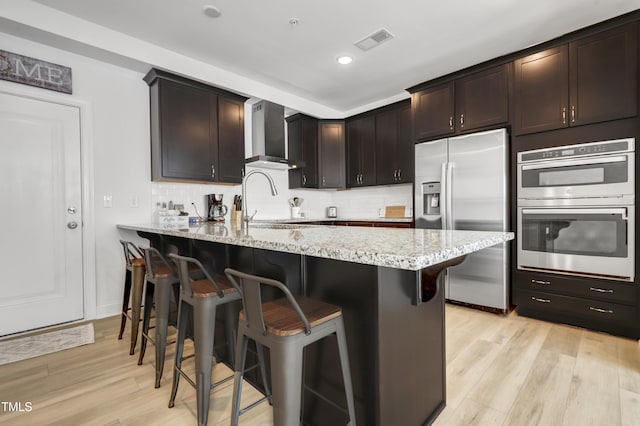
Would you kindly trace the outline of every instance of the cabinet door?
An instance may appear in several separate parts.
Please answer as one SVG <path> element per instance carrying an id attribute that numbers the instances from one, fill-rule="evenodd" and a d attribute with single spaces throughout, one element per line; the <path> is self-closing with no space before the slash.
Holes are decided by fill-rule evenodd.
<path id="1" fill-rule="evenodd" d="M 218 158 L 215 176 L 216 181 L 228 183 L 241 183 L 245 157 L 244 144 L 244 103 L 237 100 L 227 98 L 222 96 L 218 96 Z"/>
<path id="2" fill-rule="evenodd" d="M 287 136 L 288 158 L 295 161 L 302 161 L 301 119 L 291 120 L 287 119 Z M 294 169 L 288 171 L 289 181 L 289 187 L 290 189 L 302 187 L 302 169 Z"/>
<path id="3" fill-rule="evenodd" d="M 181 85 L 170 81 L 160 81 L 160 93 L 159 97 L 160 107 L 160 113 L 162 164 L 162 179 L 183 179 L 205 181 L 214 181 L 212 170 L 216 161 L 217 135 L 216 96 L 205 90 L 193 87 Z"/>
<path id="4" fill-rule="evenodd" d="M 346 122 L 347 138 L 347 158 L 346 163 L 347 167 L 346 174 L 346 183 L 347 187 L 356 187 L 360 185 L 361 164 L 360 151 L 360 129 L 362 122 L 361 118 Z"/>
<path id="5" fill-rule="evenodd" d="M 456 121 L 455 125 L 458 131 L 466 131 L 509 122 L 509 104 L 508 99 L 510 64 L 504 64 L 460 79 L 455 81 L 456 107 Z"/>
<path id="6" fill-rule="evenodd" d="M 318 124 L 319 166 L 320 171 L 319 176 L 320 179 L 319 184 L 319 188 L 341 188 L 345 187 L 345 134 L 343 121 L 322 121 Z"/>
<path id="7" fill-rule="evenodd" d="M 306 118 L 301 121 L 301 134 L 302 160 L 306 165 L 302 171 L 302 187 L 309 188 L 318 188 L 318 128 L 316 119 Z"/>
<path id="8" fill-rule="evenodd" d="M 317 188 L 318 184 L 317 149 L 317 140 L 318 134 L 317 123 L 317 119 L 299 115 L 292 118 L 287 118 L 288 157 L 292 160 L 301 161 L 305 161 L 305 167 L 297 169 L 289 170 L 289 188 Z"/>
<path id="9" fill-rule="evenodd" d="M 568 126 L 568 91 L 569 87 L 568 64 L 568 47 L 564 45 L 521 58 L 515 61 L 515 116 L 514 133 L 519 134 L 532 133 L 564 127 Z"/>
<path id="10" fill-rule="evenodd" d="M 412 108 L 414 132 L 414 136 L 416 140 L 420 140 L 438 136 L 452 134 L 454 130 L 454 83 L 450 82 L 442 85 L 434 86 L 412 94 Z"/>
<path id="11" fill-rule="evenodd" d="M 397 137 L 396 141 L 397 145 L 396 150 L 397 159 L 396 161 L 398 172 L 397 182 L 400 183 L 412 182 L 414 177 L 414 150 L 415 146 L 412 138 L 411 115 L 411 104 L 400 106 L 400 108 L 397 112 Z"/>
<path id="12" fill-rule="evenodd" d="M 355 119 L 347 123 L 347 186 L 351 187 L 375 185 L 376 181 L 375 117 L 373 115 L 367 116 Z"/>
<path id="13" fill-rule="evenodd" d="M 376 114 L 375 119 L 375 124 L 376 128 L 375 133 L 376 137 L 377 165 L 377 184 L 383 185 L 397 183 L 398 170 L 396 149 L 397 147 L 397 121 L 396 110 L 392 109 Z"/>
<path id="14" fill-rule="evenodd" d="M 636 22 L 573 42 L 569 44 L 570 72 L 570 125 L 579 125 L 635 116 L 637 112 L 637 31 Z"/>

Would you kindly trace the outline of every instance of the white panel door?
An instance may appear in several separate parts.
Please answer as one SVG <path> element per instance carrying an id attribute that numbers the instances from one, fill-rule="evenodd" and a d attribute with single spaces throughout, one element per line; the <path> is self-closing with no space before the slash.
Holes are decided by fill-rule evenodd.
<path id="1" fill-rule="evenodd" d="M 0 196 L 2 200 L 0 211 L 1 238 L 0 247 L 0 336 L 71 321 L 83 319 L 82 229 L 80 131 L 80 112 L 78 108 L 0 93 Z"/>

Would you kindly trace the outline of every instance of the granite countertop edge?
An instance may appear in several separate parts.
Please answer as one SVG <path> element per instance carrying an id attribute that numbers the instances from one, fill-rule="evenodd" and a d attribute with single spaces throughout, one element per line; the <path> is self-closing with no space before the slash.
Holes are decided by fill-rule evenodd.
<path id="1" fill-rule="evenodd" d="M 220 243 L 331 259 L 336 260 L 415 271 L 431 266 L 513 239 L 515 234 L 508 232 L 454 231 L 381 228 L 335 227 L 301 225 L 295 228 L 268 229 L 262 228 L 250 228 L 250 235 L 241 235 L 240 230 L 224 225 L 211 225 L 204 231 L 199 227 L 195 229 L 179 228 L 164 225 L 150 224 L 131 225 L 119 223 L 118 229 L 137 231 Z M 399 251 L 398 246 L 402 246 L 405 250 Z M 223 233 L 217 236 L 216 231 Z M 412 240 L 418 242 L 411 245 Z"/>

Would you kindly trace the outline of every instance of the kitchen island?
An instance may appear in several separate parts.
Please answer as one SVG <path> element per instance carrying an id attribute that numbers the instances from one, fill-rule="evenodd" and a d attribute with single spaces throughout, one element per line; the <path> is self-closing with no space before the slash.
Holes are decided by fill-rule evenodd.
<path id="1" fill-rule="evenodd" d="M 199 258 L 216 272 L 221 272 L 226 266 L 281 280 L 294 292 L 342 306 L 347 337 L 358 423 L 369 425 L 418 425 L 432 422 L 444 407 L 446 399 L 444 314 L 444 289 L 438 277 L 441 271 L 462 262 L 467 254 L 514 238 L 512 233 L 410 229 L 341 227 L 334 226 L 267 223 L 254 224 L 245 230 L 225 224 L 206 223 L 188 228 L 174 228 L 151 224 L 117 226 L 122 231 L 134 231 L 164 251 L 176 251 Z M 305 353 L 305 387 L 303 404 L 305 424 L 345 424 L 348 416 L 336 406 L 346 407 L 335 340 L 326 339 L 309 347 Z"/>

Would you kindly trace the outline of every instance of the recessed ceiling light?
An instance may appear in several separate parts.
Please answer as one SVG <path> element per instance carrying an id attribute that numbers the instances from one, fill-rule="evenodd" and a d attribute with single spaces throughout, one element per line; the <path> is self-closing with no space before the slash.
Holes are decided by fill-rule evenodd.
<path id="1" fill-rule="evenodd" d="M 352 58 L 349 56 L 348 56 L 344 55 L 346 56 L 341 56 L 337 58 L 338 63 L 344 65 L 348 64 L 352 62 Z"/>
<path id="2" fill-rule="evenodd" d="M 213 18 L 217 18 L 221 15 L 221 11 L 216 7 L 212 5 L 207 5 L 203 6 L 203 13 L 207 16 Z"/>

